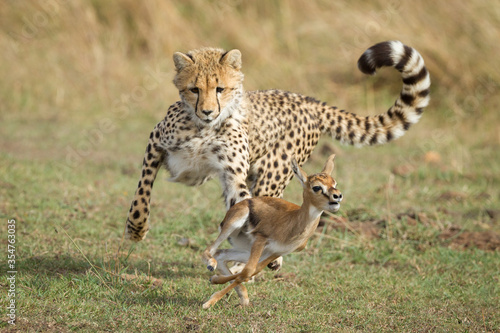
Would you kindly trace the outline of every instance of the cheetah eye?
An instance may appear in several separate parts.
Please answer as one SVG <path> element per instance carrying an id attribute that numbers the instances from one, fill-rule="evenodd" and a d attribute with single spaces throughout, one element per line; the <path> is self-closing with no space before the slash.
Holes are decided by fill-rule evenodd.
<path id="1" fill-rule="evenodd" d="M 195 87 L 193 88 L 191 88 L 190 91 L 195 94 L 198 94 L 199 93 L 199 89 Z"/>
<path id="2" fill-rule="evenodd" d="M 216 89 L 217 94 L 218 93 L 222 93 L 225 89 L 226 88 L 218 87 Z"/>
<path id="3" fill-rule="evenodd" d="M 319 186 L 314 186 L 313 188 L 312 186 L 312 190 L 315 192 L 321 191 L 323 189 Z"/>

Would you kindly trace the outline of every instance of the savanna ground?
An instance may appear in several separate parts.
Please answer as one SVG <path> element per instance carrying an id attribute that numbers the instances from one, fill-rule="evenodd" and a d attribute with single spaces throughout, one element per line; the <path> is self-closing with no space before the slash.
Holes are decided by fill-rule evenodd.
<path id="1" fill-rule="evenodd" d="M 5 1 L 0 7 L 0 162 L 1 274 L 2 298 L 0 330 L 10 332 L 122 331 L 169 332 L 197 331 L 210 332 L 320 332 L 324 331 L 487 332 L 500 331 L 500 200 L 499 61 L 500 6 L 494 1 L 419 2 L 373 1 L 370 5 L 360 2 L 298 1 L 294 2 L 194 1 L 73 1 L 51 0 L 43 1 Z M 195 189 L 163 181 L 169 176 L 161 171 L 154 188 L 151 219 L 153 227 L 146 240 L 135 245 L 121 240 L 129 204 L 135 190 L 148 134 L 178 95 L 170 81 L 173 76 L 172 53 L 206 45 L 240 49 L 243 54 L 246 89 L 280 88 L 309 95 L 362 115 L 384 112 L 396 97 L 401 83 L 397 72 L 386 69 L 373 78 L 364 77 L 356 68 L 357 57 L 372 43 L 396 38 L 418 49 L 425 59 L 433 79 L 432 100 L 421 121 L 402 138 L 386 146 L 354 149 L 324 138 L 305 169 L 314 173 L 331 151 L 338 153 L 334 175 L 346 199 L 338 214 L 326 216 L 305 251 L 287 256 L 281 272 L 267 272 L 255 283 L 248 285 L 252 306 L 240 308 L 234 293 L 206 312 L 200 306 L 218 288 L 208 284 L 209 273 L 199 259 L 201 251 L 217 234 L 217 226 L 224 214 L 219 184 L 215 181 Z M 8 323 L 8 221 L 15 218 L 16 326 Z M 301 190 L 293 181 L 284 197 L 300 204 Z"/>

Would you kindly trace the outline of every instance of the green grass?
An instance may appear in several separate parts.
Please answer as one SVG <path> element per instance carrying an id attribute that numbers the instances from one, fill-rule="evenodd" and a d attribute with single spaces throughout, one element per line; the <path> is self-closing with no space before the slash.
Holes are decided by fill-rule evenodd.
<path id="1" fill-rule="evenodd" d="M 109 154 L 109 160 L 85 159 L 76 167 L 68 167 L 58 161 L 39 157 L 36 161 L 2 152 L 1 183 L 3 231 L 9 217 L 17 220 L 17 300 L 19 305 L 16 329 L 20 331 L 58 332 L 63 331 L 222 331 L 373 331 L 494 331 L 500 329 L 498 265 L 500 254 L 473 247 L 465 250 L 450 245 L 452 241 L 438 238 L 442 231 L 453 225 L 467 230 L 499 233 L 498 221 L 484 213 L 499 206 L 500 160 L 491 158 L 493 148 L 487 145 L 475 149 L 474 167 L 459 173 L 442 161 L 438 166 L 411 159 L 412 138 L 419 134 L 409 132 L 408 137 L 388 146 L 364 149 L 343 147 L 337 160 L 335 175 L 346 199 L 339 215 L 351 223 L 381 221 L 380 237 L 367 239 L 362 232 L 349 232 L 332 228 L 333 222 L 329 219 L 313 238 L 304 252 L 288 255 L 279 276 L 267 271 L 259 281 L 249 285 L 251 307 L 241 309 L 234 294 L 220 302 L 211 310 L 201 310 L 201 304 L 219 287 L 208 285 L 209 273 L 199 259 L 201 251 L 216 235 L 216 227 L 224 213 L 222 200 L 213 194 L 221 191 L 217 182 L 211 182 L 197 189 L 161 181 L 155 184 L 152 213 L 153 228 L 146 240 L 136 245 L 120 242 L 128 205 L 137 180 L 143 144 L 138 140 L 116 152 L 115 143 L 106 141 L 90 156 Z M 391 168 L 409 162 L 414 170 L 404 177 L 392 175 Z M 285 193 L 289 200 L 299 202 L 300 188 L 294 182 Z M 397 215 L 410 211 L 423 214 L 426 218 L 415 223 Z M 317 169 L 324 158 L 319 147 L 312 162 L 305 167 L 310 171 Z M 455 154 L 451 145 L 438 151 L 444 160 Z M 442 198 L 442 193 L 460 192 L 464 200 Z M 190 238 L 191 246 L 182 246 L 177 243 L 183 237 Z M 7 323 L 2 322 L 3 329 L 12 329 Z M 2 307 L 2 318 L 6 318 L 6 309 Z M 159 177 L 164 180 L 167 174 L 163 171 Z M 7 285 L 6 276 L 0 282 Z"/>

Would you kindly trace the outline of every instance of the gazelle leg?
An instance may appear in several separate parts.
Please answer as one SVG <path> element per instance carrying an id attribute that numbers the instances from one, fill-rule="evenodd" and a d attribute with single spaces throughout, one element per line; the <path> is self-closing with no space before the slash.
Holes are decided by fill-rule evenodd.
<path id="1" fill-rule="evenodd" d="M 213 284 L 223 284 L 233 280 L 237 278 L 241 273 L 235 274 L 227 274 L 226 272 L 222 272 L 227 275 L 215 275 L 211 277 L 210 282 Z M 269 256 L 258 263 L 256 268 L 249 278 L 254 276 L 261 272 L 265 267 L 278 258 L 280 257 L 278 256 Z"/>
<path id="2" fill-rule="evenodd" d="M 228 238 L 234 231 L 242 227 L 247 219 L 248 215 L 248 209 L 243 209 L 225 217 L 221 224 L 221 229 L 219 235 L 215 241 L 210 245 L 206 248 L 202 255 L 203 262 L 207 265 L 207 269 L 211 271 L 215 271 L 217 264 L 217 260 L 213 256 L 222 242 Z"/>
<path id="3" fill-rule="evenodd" d="M 245 306 L 249 304 L 248 293 L 247 288 L 242 284 L 239 285 L 235 287 L 235 291 L 237 292 L 240 302 L 241 306 Z M 220 260 L 216 257 L 219 263 L 221 263 L 218 268 L 224 275 L 231 275 L 231 272 L 227 266 L 227 262 L 224 260 Z"/>
<path id="4" fill-rule="evenodd" d="M 293 252 L 298 252 L 304 250 L 306 248 L 308 241 L 308 239 L 307 239 Z"/>
<path id="5" fill-rule="evenodd" d="M 213 294 L 209 300 L 203 306 L 204 309 L 208 308 L 214 304 L 219 300 L 226 294 L 231 290 L 242 283 L 246 281 L 256 272 L 256 268 L 258 264 L 263 251 L 267 241 L 265 237 L 257 235 L 252 245 L 250 256 L 247 263 L 245 267 L 241 273 L 235 275 L 225 276 L 213 276 L 211 280 L 212 283 L 224 283 L 233 280 L 235 281 L 222 290 Z"/>
<path id="6" fill-rule="evenodd" d="M 235 281 L 233 283 L 221 290 L 213 294 L 209 300 L 203 304 L 203 309 L 207 309 L 213 305 L 234 288 L 240 285 L 241 282 Z"/>
<path id="7" fill-rule="evenodd" d="M 210 279 L 210 283 L 213 284 L 224 284 L 231 281 L 235 280 L 241 273 L 237 273 L 239 274 L 229 275 L 213 275 Z"/>
<path id="8" fill-rule="evenodd" d="M 256 268 L 254 275 L 259 273 L 261 271 L 267 266 L 274 261 L 283 257 L 279 256 L 272 255 L 259 262 Z"/>
<path id="9" fill-rule="evenodd" d="M 249 258 L 249 252 L 244 250 L 232 249 L 223 249 L 217 251 L 214 255 L 216 261 L 224 263 L 225 270 L 221 269 L 223 275 L 214 275 L 210 280 L 212 284 L 220 284 L 218 281 L 219 278 L 227 277 L 231 276 L 231 278 L 220 283 L 225 283 L 234 279 L 239 274 L 233 274 L 227 266 L 227 262 L 241 262 L 246 263 Z"/>
<path id="10" fill-rule="evenodd" d="M 248 295 L 246 287 L 241 284 L 237 278 L 238 274 L 234 276 L 236 280 L 227 287 L 220 291 L 213 294 L 209 300 L 203 304 L 203 308 L 206 309 L 212 306 L 231 290 L 235 287 L 240 297 L 240 304 L 244 306 L 248 305 L 249 303 Z M 270 256 L 262 261 L 258 263 L 256 268 L 252 275 L 253 276 L 257 274 L 261 271 L 271 262 L 275 260 L 279 256 Z M 224 265 L 222 265 L 218 268 L 221 270 Z M 239 287 L 242 293 L 238 292 Z M 225 269 L 229 271 L 226 265 Z M 243 292 L 244 296 L 242 297 Z"/>
<path id="11" fill-rule="evenodd" d="M 237 274 L 226 276 L 214 275 L 210 280 L 212 284 L 221 284 L 226 283 L 235 279 L 245 282 L 252 276 L 253 276 L 267 241 L 265 237 L 257 235 L 252 245 L 250 255 L 245 266 L 241 272 Z"/>

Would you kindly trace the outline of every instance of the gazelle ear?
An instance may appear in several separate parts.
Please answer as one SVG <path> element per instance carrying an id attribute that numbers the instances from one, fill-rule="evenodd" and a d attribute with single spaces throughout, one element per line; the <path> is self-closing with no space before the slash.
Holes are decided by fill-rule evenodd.
<path id="1" fill-rule="evenodd" d="M 237 70 L 240 70 L 242 65 L 241 53 L 238 49 L 234 49 L 232 50 L 227 52 L 223 54 L 220 60 L 220 64 L 230 66 Z"/>
<path id="2" fill-rule="evenodd" d="M 325 174 L 331 175 L 332 172 L 334 168 L 334 162 L 335 154 L 332 154 L 327 160 L 324 167 L 322 171 L 322 173 L 327 173 Z"/>
<path id="3" fill-rule="evenodd" d="M 307 177 L 308 177 L 304 170 L 299 166 L 295 158 L 293 156 L 291 162 L 292 169 L 297 178 L 301 183 L 303 187 L 304 187 L 307 181 Z"/>
<path id="4" fill-rule="evenodd" d="M 175 52 L 173 56 L 174 63 L 177 71 L 180 71 L 186 67 L 187 67 L 194 64 L 194 62 L 193 58 L 183 53 L 179 52 Z"/>

